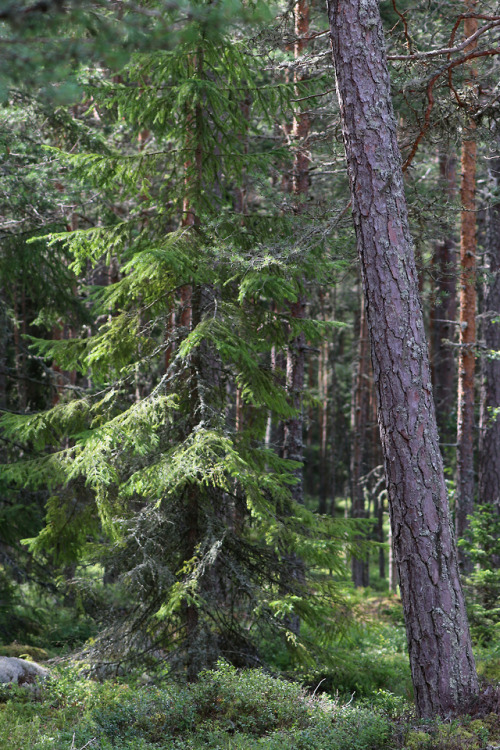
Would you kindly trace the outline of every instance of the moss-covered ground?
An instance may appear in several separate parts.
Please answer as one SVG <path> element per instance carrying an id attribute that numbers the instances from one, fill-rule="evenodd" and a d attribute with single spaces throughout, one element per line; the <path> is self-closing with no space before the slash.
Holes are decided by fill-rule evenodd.
<path id="1" fill-rule="evenodd" d="M 400 602 L 395 596 L 366 590 L 352 594 L 353 617 L 347 621 L 324 666 L 287 669 L 280 678 L 260 670 L 238 670 L 224 663 L 202 674 L 197 684 L 187 685 L 174 681 L 164 668 L 141 670 L 101 682 L 86 678 L 80 665 L 52 667 L 52 678 L 35 692 L 9 686 L 0 687 L 0 750 L 151 750 L 161 748 L 172 750 L 400 750 L 485 750 L 500 744 L 500 717 L 495 712 L 480 718 L 464 716 L 459 719 L 421 722 L 415 716 Z M 477 652 L 480 672 L 497 682 L 500 661 L 494 649 L 483 649 Z M 50 656 L 34 646 L 15 643 L 0 648 L 2 654 L 40 659 Z"/>

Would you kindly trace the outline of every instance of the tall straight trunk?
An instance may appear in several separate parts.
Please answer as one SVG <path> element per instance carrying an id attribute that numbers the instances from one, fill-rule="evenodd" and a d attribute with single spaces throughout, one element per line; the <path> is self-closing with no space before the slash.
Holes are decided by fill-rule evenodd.
<path id="1" fill-rule="evenodd" d="M 415 698 L 419 714 L 424 717 L 453 712 L 479 690 L 448 505 L 431 388 L 429 360 L 413 250 L 408 221 L 401 166 L 378 0 L 328 0 L 330 31 L 350 183 L 353 214 L 364 287 L 375 383 L 379 399 L 379 422 L 386 472 L 394 545 L 397 560 Z"/>
<path id="2" fill-rule="evenodd" d="M 370 424 L 369 437 L 371 449 L 370 459 L 371 473 L 373 476 L 373 483 L 371 490 L 376 506 L 376 512 L 374 509 L 374 517 L 376 520 L 376 524 L 374 528 L 374 539 L 382 545 L 385 543 L 384 522 L 384 507 L 386 491 L 385 475 L 383 471 L 383 457 L 377 420 L 377 398 L 372 378 L 370 390 Z M 380 545 L 378 553 L 378 559 L 379 575 L 381 579 L 386 578 L 386 557 L 384 547 Z"/>
<path id="3" fill-rule="evenodd" d="M 455 381 L 456 371 L 455 360 L 452 348 L 447 342 L 453 342 L 455 336 L 456 298 L 456 252 L 455 241 L 449 229 L 446 236 L 435 245 L 432 263 L 434 282 L 433 303 L 431 309 L 432 378 L 438 428 L 441 441 L 445 443 L 454 442 L 455 435 L 451 428 L 450 419 L 454 411 L 456 398 Z M 442 188 L 446 191 L 447 196 L 450 201 L 454 199 L 456 190 L 456 161 L 453 155 L 443 153 L 439 154 L 439 168 Z"/>
<path id="4" fill-rule="evenodd" d="M 293 170 L 293 191 L 296 195 L 305 197 L 309 187 L 309 160 L 307 141 L 310 129 L 310 118 L 307 111 L 300 111 L 294 115 L 292 130 L 296 151 Z M 295 32 L 296 38 L 294 46 L 294 55 L 296 60 L 300 59 L 307 44 L 307 38 L 309 34 L 309 0 L 298 0 L 294 7 Z M 304 78 L 300 68 L 296 68 L 294 74 L 294 82 L 297 84 Z M 295 91 L 296 96 L 300 98 L 300 89 L 297 85 Z"/>
<path id="5" fill-rule="evenodd" d="M 300 333 L 288 344 L 286 364 L 286 386 L 291 404 L 297 413 L 294 417 L 287 419 L 284 424 L 283 451 L 284 457 L 302 464 L 303 460 L 303 426 L 302 399 L 304 388 L 304 366 L 306 342 L 304 334 Z M 290 489 L 293 498 L 296 502 L 303 503 L 303 470 L 301 466 L 293 470 L 296 482 Z M 297 302 L 290 304 L 290 311 L 291 317 L 300 320 L 305 319 L 305 300 L 301 295 Z"/>
<path id="6" fill-rule="evenodd" d="M 318 388 L 320 405 L 319 406 L 319 429 L 320 451 L 319 471 L 320 477 L 318 492 L 319 492 L 318 513 L 323 514 L 327 514 L 327 500 L 331 487 L 331 469 L 328 452 L 328 443 L 329 427 L 331 428 L 329 421 L 331 410 L 329 396 L 329 381 L 328 372 L 330 341 L 326 339 L 321 343 L 318 365 Z"/>
<path id="7" fill-rule="evenodd" d="M 326 387 L 330 387 L 330 396 L 328 400 L 329 408 L 327 414 L 326 454 L 325 459 L 329 468 L 326 474 L 329 483 L 326 486 L 325 496 L 330 498 L 327 510 L 330 516 L 335 516 L 336 505 L 337 483 L 336 468 L 340 451 L 337 439 L 340 429 L 339 423 L 340 421 L 337 411 L 338 390 L 337 389 L 336 356 L 342 348 L 337 343 L 337 335 L 327 349 L 327 358 L 325 362 L 325 367 L 327 374 Z M 332 314 L 332 319 L 335 319 L 336 310 L 335 301 L 335 291 L 333 295 Z"/>
<path id="8" fill-rule="evenodd" d="M 361 480 L 366 472 L 367 466 L 366 461 L 370 404 L 370 396 L 369 381 L 370 369 L 369 338 L 365 302 L 363 297 L 361 303 L 357 359 L 353 374 L 353 381 L 351 411 L 351 420 L 352 442 L 350 467 L 351 483 L 351 514 L 353 518 L 358 519 L 366 518 L 367 514 L 365 506 L 364 487 Z M 355 587 L 365 587 L 369 585 L 369 570 L 368 559 L 366 555 L 352 558 L 352 579 Z"/>
<path id="9" fill-rule="evenodd" d="M 456 533 L 458 538 L 463 537 L 468 527 L 468 517 L 474 510 L 474 406 L 476 323 L 476 216 L 475 212 L 476 166 L 477 149 L 474 122 L 471 118 L 465 125 L 462 146 L 461 171 L 461 202 L 462 206 L 460 248 L 460 295 L 458 379 L 457 444 L 456 507 Z M 465 18 L 464 31 L 466 38 L 477 31 L 478 23 L 476 18 Z M 465 573 L 471 570 L 471 563 L 465 552 L 461 549 L 459 553 L 461 566 Z M 467 10 L 472 11 L 475 5 L 475 0 L 466 0 Z M 475 73 L 473 67 L 470 71 L 469 84 L 473 84 Z M 470 52 L 478 43 L 474 42 L 465 49 Z"/>
<path id="10" fill-rule="evenodd" d="M 199 222 L 191 195 L 201 192 L 202 178 L 202 159 L 201 132 L 203 124 L 202 106 L 198 103 L 187 113 L 188 128 L 186 139 L 189 154 L 184 164 L 184 183 L 185 191 L 182 207 L 182 227 L 196 227 Z M 199 612 L 197 604 L 187 600 L 182 603 L 183 622 L 188 646 L 186 665 L 186 674 L 188 681 L 194 681 L 205 663 L 200 642 Z M 200 528 L 198 488 L 194 485 L 189 485 L 185 492 L 185 513 L 184 555 L 186 560 L 190 560 L 195 556 L 200 534 Z M 180 290 L 180 305 L 179 324 L 185 337 L 200 321 L 202 310 L 202 290 L 185 283 Z M 193 429 L 199 416 L 200 398 L 200 377 L 202 356 L 200 348 L 190 358 L 188 378 L 190 423 L 188 429 Z M 198 75 L 203 76 L 203 50 L 198 49 L 197 53 L 190 62 Z"/>
<path id="11" fill-rule="evenodd" d="M 304 386 L 305 353 L 306 347 L 305 334 L 301 332 L 289 342 L 287 353 L 286 376 L 287 389 L 293 406 L 297 411 L 297 416 L 286 421 L 284 427 L 284 457 L 303 463 L 303 428 L 302 397 Z M 309 172 L 309 159 L 306 149 L 306 141 L 310 126 L 308 114 L 299 111 L 293 118 L 292 132 L 296 145 L 292 184 L 293 193 L 298 197 L 299 203 L 297 209 L 300 213 L 302 206 L 301 202 L 308 190 Z M 296 41 L 294 47 L 294 59 L 299 59 L 303 52 L 309 30 L 309 0 L 299 0 L 294 7 Z M 303 503 L 303 471 L 301 467 L 293 471 L 297 482 L 290 488 L 295 502 Z M 290 305 L 291 317 L 299 320 L 304 319 L 306 306 L 305 297 L 301 292 L 296 302 Z M 297 85 L 303 76 L 300 70 L 296 69 L 293 79 Z"/>
<path id="12" fill-rule="evenodd" d="M 482 358 L 479 469 L 479 502 L 493 506 L 500 515 L 500 414 L 495 415 L 494 410 L 500 408 L 500 360 L 491 356 L 492 352 L 500 352 L 500 323 L 496 322 L 500 313 L 500 157 L 496 156 L 489 163 L 491 192 L 496 196 L 488 210 L 485 261 L 484 309 L 482 315 L 482 338 L 486 350 Z M 500 137 L 497 136 L 496 144 L 500 143 Z"/>

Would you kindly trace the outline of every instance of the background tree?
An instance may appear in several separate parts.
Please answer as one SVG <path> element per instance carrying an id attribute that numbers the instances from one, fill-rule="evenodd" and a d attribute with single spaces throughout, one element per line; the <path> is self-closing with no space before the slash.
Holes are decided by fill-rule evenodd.
<path id="1" fill-rule="evenodd" d="M 475 133 L 475 121 L 471 118 L 466 122 L 462 149 L 461 172 L 461 199 L 462 209 L 460 255 L 460 312 L 458 368 L 457 461 L 456 531 L 459 538 L 464 536 L 468 523 L 467 517 L 472 513 L 474 505 L 474 386 L 476 330 L 476 202 L 475 198 L 477 149 Z M 478 29 L 477 18 L 466 18 L 464 22 L 465 38 L 472 36 Z M 461 566 L 470 571 L 470 564 L 461 551 Z M 474 11 L 475 4 L 474 0 L 466 3 L 466 10 Z M 470 87 L 478 72 L 472 68 L 470 75 Z M 464 51 L 469 52 L 475 49 L 477 44 L 474 40 Z"/>
<path id="2" fill-rule="evenodd" d="M 497 353 L 500 349 L 500 327 L 497 321 L 500 307 L 500 205 L 498 200 L 499 188 L 500 160 L 495 152 L 489 164 L 490 181 L 489 206 L 487 216 L 487 230 L 484 260 L 485 270 L 482 318 L 482 337 L 485 349 L 481 362 L 481 399 L 479 461 L 479 484 L 478 491 L 480 504 L 492 506 L 498 512 L 500 508 L 500 419 L 497 411 L 500 404 L 500 361 Z M 493 142 L 494 149 L 498 141 L 496 137 Z"/>

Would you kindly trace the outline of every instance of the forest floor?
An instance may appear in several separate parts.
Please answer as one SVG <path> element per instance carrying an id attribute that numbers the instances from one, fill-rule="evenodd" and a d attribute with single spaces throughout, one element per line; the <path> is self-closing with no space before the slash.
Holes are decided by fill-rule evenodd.
<path id="1" fill-rule="evenodd" d="M 36 692 L 10 686 L 0 686 L 0 750 L 159 750 L 310 750 L 483 750 L 500 746 L 500 716 L 494 713 L 480 719 L 468 716 L 459 719 L 428 722 L 415 719 L 401 608 L 396 597 L 368 590 L 353 594 L 354 615 L 337 639 L 329 664 L 321 669 L 302 669 L 299 682 L 276 678 L 260 670 L 238 670 L 222 662 L 213 670 L 203 673 L 196 685 L 181 685 L 171 680 L 164 670 L 136 671 L 125 677 L 99 682 L 86 679 L 76 665 L 54 667 L 54 678 Z M 500 658 L 496 649 L 478 651 L 479 670 L 498 681 Z M 11 654 L 21 646 L 0 647 L 0 652 Z"/>

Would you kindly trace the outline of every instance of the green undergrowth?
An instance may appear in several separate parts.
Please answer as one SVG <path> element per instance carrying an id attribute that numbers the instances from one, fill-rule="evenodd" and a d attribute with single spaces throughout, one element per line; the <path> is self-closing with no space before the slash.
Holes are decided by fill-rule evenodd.
<path id="1" fill-rule="evenodd" d="M 0 733 L 2 750 L 140 750 L 351 750 L 485 750 L 490 742 L 494 747 L 500 736 L 500 716 L 492 714 L 482 719 L 463 718 L 459 721 L 417 721 L 411 707 L 404 699 L 386 691 L 376 691 L 371 697 L 348 703 L 324 695 L 314 695 L 298 684 L 273 677 L 260 670 L 239 670 L 220 662 L 217 669 L 203 672 L 196 684 L 183 685 L 170 681 L 165 674 L 131 674 L 127 678 L 97 682 L 86 678 L 73 667 L 60 668 L 43 688 L 30 692 L 22 688 L 2 686 L 0 690 Z"/>
<path id="2" fill-rule="evenodd" d="M 28 653 L 33 659 L 38 661 L 58 655 L 64 655 L 83 645 L 88 638 L 95 636 L 98 630 L 97 620 L 93 615 L 98 612 L 99 602 L 84 601 L 79 595 L 70 597 L 65 601 L 64 594 L 59 591 L 41 595 L 39 588 L 29 583 L 19 584 L 12 601 L 6 603 L 0 579 L 0 602 L 5 606 L 0 606 L 0 655 L 9 656 L 20 656 Z"/>
<path id="3" fill-rule="evenodd" d="M 346 599 L 353 616 L 347 619 L 334 646 L 329 652 L 324 664 L 317 668 L 297 669 L 296 673 L 300 680 L 309 686 L 339 697 L 344 700 L 369 698 L 380 690 L 412 702 L 413 693 L 401 602 L 395 595 L 381 594 L 370 589 L 359 589 L 349 591 Z"/>
<path id="4" fill-rule="evenodd" d="M 37 697 L 19 689 L 3 688 L 4 703 L 0 704 L 0 732 L 3 750 L 15 750 L 19 748 L 65 750 L 87 747 L 102 750 L 152 750 L 157 747 L 172 750 L 230 749 L 303 750 L 374 750 L 391 747 L 391 723 L 384 711 L 368 706 L 348 706 L 325 696 L 313 696 L 297 684 L 272 677 L 260 670 L 239 671 L 222 662 L 216 670 L 204 672 L 196 684 L 184 686 L 163 680 L 155 684 L 141 684 L 140 678 L 98 683 L 80 677 L 75 670 L 66 669 L 47 685 Z"/>
<path id="5" fill-rule="evenodd" d="M 366 589 L 349 593 L 352 613 L 323 666 L 298 668 L 288 663 L 286 652 L 276 654 L 275 671 L 287 675 L 287 679 L 273 677 L 262 670 L 239 670 L 221 661 L 216 669 L 201 673 L 198 683 L 188 685 L 173 681 L 163 667 L 134 672 L 116 679 L 99 682 L 86 678 L 79 667 L 50 667 L 53 676 L 44 687 L 33 692 L 9 686 L 0 686 L 0 750 L 115 750 L 152 750 L 157 747 L 172 750 L 365 750 L 481 750 L 500 745 L 500 716 L 493 714 L 480 719 L 466 716 L 454 721 L 418 721 L 415 716 L 401 607 L 398 597 Z M 476 650 L 479 672 L 495 684 L 500 680 L 500 655 L 494 643 Z M 45 654 L 21 642 L 2 647 L 0 654 L 41 659 Z"/>
<path id="6" fill-rule="evenodd" d="M 402 750 L 489 750 L 497 747 L 500 740 L 500 717 L 496 714 L 490 714 L 481 719 L 472 719 L 468 716 L 464 716 L 460 720 L 424 722 L 409 724 L 405 727 L 394 726 L 394 738 L 397 743 L 395 747 Z"/>

